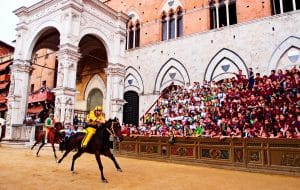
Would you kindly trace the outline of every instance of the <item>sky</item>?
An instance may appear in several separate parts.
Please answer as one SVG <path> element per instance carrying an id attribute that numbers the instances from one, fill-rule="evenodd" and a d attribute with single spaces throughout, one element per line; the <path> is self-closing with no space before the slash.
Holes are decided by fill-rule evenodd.
<path id="1" fill-rule="evenodd" d="M 4 1 L 1 1 L 0 11 L 1 25 L 0 36 L 0 40 L 8 44 L 13 45 L 12 41 L 15 40 L 16 33 L 15 29 L 18 22 L 18 18 L 17 17 L 13 12 L 15 10 L 23 6 L 28 7 L 42 0 L 5 0 L 5 4 Z"/>

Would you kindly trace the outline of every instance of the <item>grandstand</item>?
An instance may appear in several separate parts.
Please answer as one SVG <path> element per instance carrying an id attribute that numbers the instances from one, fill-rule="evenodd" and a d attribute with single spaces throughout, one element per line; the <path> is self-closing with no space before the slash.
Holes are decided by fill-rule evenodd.
<path id="1" fill-rule="evenodd" d="M 123 132 L 126 135 L 159 136 L 176 136 L 180 137 L 190 136 L 220 138 L 300 138 L 300 90 L 299 92 L 300 82 L 299 77 L 300 71 L 295 65 L 292 69 L 283 71 L 282 70 L 272 71 L 269 76 L 261 76 L 258 72 L 255 78 L 252 71 L 248 80 L 242 72 L 235 73 L 236 77 L 230 79 L 217 82 L 207 82 L 205 81 L 201 84 L 197 82 L 183 86 L 171 85 L 164 91 L 153 108 L 151 112 L 147 112 L 143 117 L 139 126 L 131 125 L 123 125 Z"/>

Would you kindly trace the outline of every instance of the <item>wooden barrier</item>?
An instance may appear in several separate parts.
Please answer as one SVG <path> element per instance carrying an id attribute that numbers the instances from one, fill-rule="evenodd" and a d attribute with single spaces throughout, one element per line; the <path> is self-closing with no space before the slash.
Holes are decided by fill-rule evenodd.
<path id="1" fill-rule="evenodd" d="M 169 143 L 169 138 L 165 137 L 145 137 L 139 136 L 137 137 L 125 137 L 124 141 L 121 142 L 115 146 L 115 150 L 118 155 L 142 159 L 148 159 L 162 161 L 184 163 L 191 163 L 197 165 L 207 165 L 222 168 L 226 168 L 249 171 L 255 171 L 271 173 L 294 175 L 300 176 L 300 139 L 262 139 L 258 138 L 252 139 L 244 139 L 240 138 L 226 139 L 222 140 L 211 138 L 183 137 L 176 137 L 174 145 Z"/>

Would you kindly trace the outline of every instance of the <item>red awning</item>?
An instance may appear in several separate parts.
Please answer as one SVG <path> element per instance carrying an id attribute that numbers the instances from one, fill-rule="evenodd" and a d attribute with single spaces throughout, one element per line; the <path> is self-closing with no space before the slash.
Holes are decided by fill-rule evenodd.
<path id="1" fill-rule="evenodd" d="M 0 83 L 0 89 L 5 89 L 9 83 L 10 82 L 3 82 L 5 83 Z"/>
<path id="2" fill-rule="evenodd" d="M 27 113 L 30 114 L 38 114 L 39 113 L 44 109 L 42 105 L 38 105 L 36 106 L 35 106 L 28 108 Z"/>
<path id="3" fill-rule="evenodd" d="M 9 81 L 10 79 L 10 75 L 8 74 L 2 74 L 4 75 L 0 75 L 0 81 Z"/>
<path id="4" fill-rule="evenodd" d="M 6 97 L 2 95 L 0 95 L 0 103 L 6 103 L 7 101 Z"/>
<path id="5" fill-rule="evenodd" d="M 1 108 L 0 106 L 0 111 L 6 111 L 7 110 L 7 106 L 2 106 Z"/>
<path id="6" fill-rule="evenodd" d="M 2 71 L 6 69 L 12 62 L 13 61 L 10 61 L 6 63 L 0 65 L 0 71 Z"/>

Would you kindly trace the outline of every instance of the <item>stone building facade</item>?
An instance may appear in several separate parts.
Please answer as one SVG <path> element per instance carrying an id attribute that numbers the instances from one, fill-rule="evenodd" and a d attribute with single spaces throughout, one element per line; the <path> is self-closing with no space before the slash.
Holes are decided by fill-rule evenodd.
<path id="1" fill-rule="evenodd" d="M 206 80 L 221 80 L 232 76 L 240 69 L 247 77 L 250 66 L 256 72 L 268 75 L 271 69 L 287 68 L 299 64 L 300 44 L 300 16 L 298 0 L 266 0 L 262 1 L 234 0 L 197 1 L 183 0 L 155 0 L 151 1 L 117 0 L 45 0 L 29 7 L 22 7 L 14 12 L 20 19 L 17 29 L 17 41 L 12 69 L 13 85 L 8 97 L 9 104 L 8 125 L 19 124 L 25 116 L 29 86 L 23 83 L 29 80 L 33 53 L 42 48 L 47 48 L 55 50 L 58 64 L 56 85 L 54 89 L 55 95 L 55 116 L 58 121 L 71 122 L 74 115 L 74 110 L 88 110 L 95 101 L 103 106 L 107 118 L 117 116 L 121 121 L 137 124 L 140 118 L 157 99 L 161 91 L 171 83 L 183 84 Z"/>

